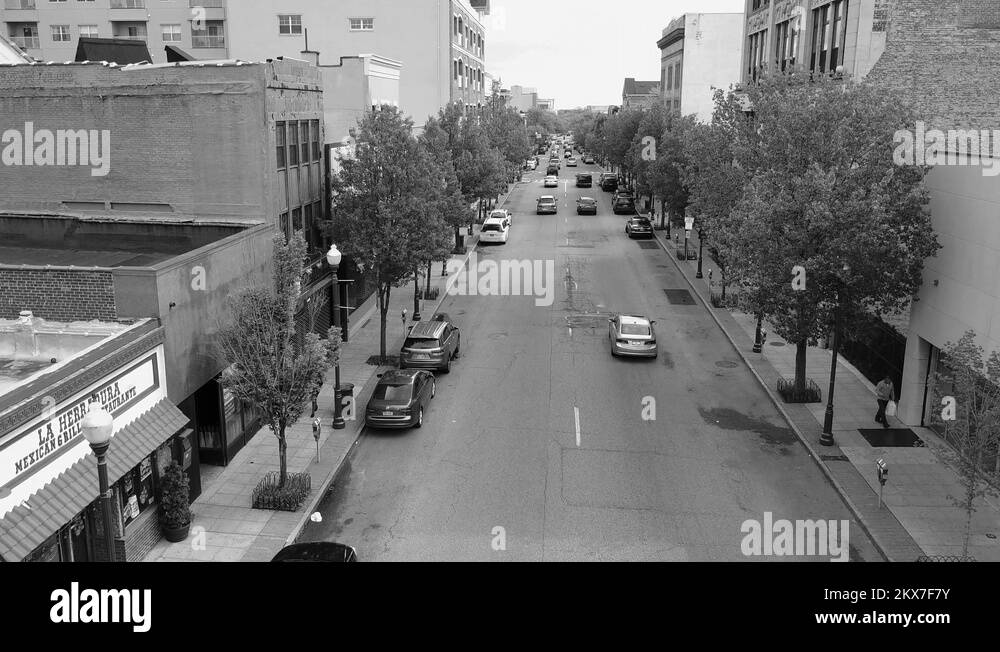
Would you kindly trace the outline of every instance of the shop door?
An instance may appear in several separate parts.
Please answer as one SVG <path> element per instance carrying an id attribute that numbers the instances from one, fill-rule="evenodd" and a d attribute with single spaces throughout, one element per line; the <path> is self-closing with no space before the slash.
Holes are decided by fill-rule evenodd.
<path id="1" fill-rule="evenodd" d="M 89 562 L 90 560 L 87 536 L 86 520 L 79 516 L 70 524 L 70 543 L 74 562 Z"/>

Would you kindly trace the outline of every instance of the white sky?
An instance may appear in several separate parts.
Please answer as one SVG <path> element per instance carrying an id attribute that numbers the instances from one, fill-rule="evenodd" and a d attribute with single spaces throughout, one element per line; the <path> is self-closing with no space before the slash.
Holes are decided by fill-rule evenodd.
<path id="1" fill-rule="evenodd" d="M 557 109 L 573 108 L 577 106 L 619 104 L 624 78 L 633 77 L 638 80 L 660 80 L 660 52 L 656 44 L 670 20 L 684 13 L 743 12 L 744 0 L 491 0 L 491 16 L 485 17 L 488 38 L 486 56 L 487 68 L 493 76 L 501 78 L 505 88 L 515 85 L 537 88 L 540 98 L 554 98 Z"/>

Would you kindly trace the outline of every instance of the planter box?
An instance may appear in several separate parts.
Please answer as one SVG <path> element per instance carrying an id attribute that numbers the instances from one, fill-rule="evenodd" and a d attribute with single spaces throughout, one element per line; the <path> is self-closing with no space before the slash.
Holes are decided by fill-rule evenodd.
<path id="1" fill-rule="evenodd" d="M 796 391 L 794 385 L 794 379 L 779 378 L 777 385 L 777 391 L 786 403 L 822 403 L 822 392 L 818 385 L 811 379 L 807 379 L 805 388 L 801 391 Z"/>

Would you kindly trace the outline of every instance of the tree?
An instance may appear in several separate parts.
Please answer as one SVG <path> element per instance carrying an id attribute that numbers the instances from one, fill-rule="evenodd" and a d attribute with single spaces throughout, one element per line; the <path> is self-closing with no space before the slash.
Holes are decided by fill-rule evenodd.
<path id="1" fill-rule="evenodd" d="M 222 385 L 239 400 L 260 410 L 266 423 L 278 441 L 280 473 L 279 487 L 287 481 L 286 429 L 302 415 L 315 390 L 321 385 L 327 369 L 339 361 L 340 335 L 331 328 L 325 341 L 310 331 L 301 342 L 297 341 L 295 318 L 302 287 L 308 282 L 307 245 L 300 231 L 296 232 L 287 244 L 282 233 L 275 234 L 273 245 L 272 287 L 268 288 L 252 287 L 242 290 L 230 301 L 229 312 L 231 320 L 219 328 L 218 345 L 222 358 L 228 366 L 222 377 Z"/>
<path id="2" fill-rule="evenodd" d="M 754 113 L 753 129 L 739 130 L 734 148 L 737 164 L 753 175 L 736 205 L 736 234 L 746 245 L 769 252 L 752 275 L 759 283 L 760 311 L 767 316 L 779 334 L 796 345 L 795 391 L 803 392 L 806 385 L 806 352 L 809 341 L 827 334 L 836 313 L 843 316 L 853 311 L 880 314 L 899 312 L 919 287 L 924 260 L 940 248 L 925 208 L 929 196 L 923 182 L 926 167 L 899 167 L 892 161 L 893 135 L 903 125 L 913 125 L 913 116 L 891 92 L 874 86 L 821 77 L 810 79 L 798 74 L 766 78 L 748 90 Z"/>
<path id="3" fill-rule="evenodd" d="M 421 144 L 436 162 L 438 170 L 443 178 L 444 188 L 438 205 L 435 210 L 441 217 L 445 224 L 453 229 L 455 250 L 457 251 L 459 239 L 459 228 L 469 222 L 471 215 L 469 208 L 470 202 L 465 200 L 462 193 L 462 187 L 455 169 L 452 136 L 444 127 L 445 113 L 443 110 L 439 118 L 431 118 L 426 122 L 423 133 L 420 137 Z M 453 128 L 458 129 L 457 123 L 453 123 Z"/>
<path id="4" fill-rule="evenodd" d="M 942 351 L 945 371 L 935 372 L 935 402 L 942 407 L 941 411 L 933 410 L 932 422 L 943 427 L 946 439 L 953 448 L 944 454 L 957 468 L 965 494 L 952 500 L 967 513 L 963 544 L 963 558 L 968 558 L 972 515 L 976 510 L 975 500 L 985 496 L 997 496 L 996 486 L 1000 479 L 1000 363 L 1000 353 L 993 351 L 986 358 L 983 348 L 976 343 L 976 333 L 970 330 L 965 332 L 957 343 L 948 342 Z"/>
<path id="5" fill-rule="evenodd" d="M 395 107 L 383 106 L 381 111 L 372 111 L 360 120 L 356 135 L 357 144 L 354 156 L 343 160 L 341 172 L 334 180 L 338 195 L 338 210 L 346 234 L 345 251 L 364 268 L 373 270 L 381 322 L 380 341 L 380 359 L 385 362 L 387 318 L 391 289 L 403 285 L 426 259 L 422 243 L 447 227 L 435 209 L 440 199 L 440 187 L 431 181 L 438 178 L 434 160 L 412 134 L 412 121 L 402 116 Z"/>

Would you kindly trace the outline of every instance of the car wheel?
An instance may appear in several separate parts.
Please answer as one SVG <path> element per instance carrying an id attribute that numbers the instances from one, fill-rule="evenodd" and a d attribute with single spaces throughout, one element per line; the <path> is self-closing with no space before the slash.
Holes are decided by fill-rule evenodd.
<path id="1" fill-rule="evenodd" d="M 459 354 L 460 350 L 461 341 L 459 337 L 456 343 L 456 344 L 455 350 L 452 357 L 457 358 Z"/>
<path id="2" fill-rule="evenodd" d="M 405 364 L 405 363 L 400 362 L 399 367 L 400 370 L 403 370 L 407 368 Z"/>
<path id="3" fill-rule="evenodd" d="M 432 381 L 431 394 L 431 398 L 434 398 L 436 395 L 436 381 Z"/>
<path id="4" fill-rule="evenodd" d="M 421 406 L 418 411 L 416 423 L 415 421 L 413 428 L 421 428 L 423 421 L 423 411 Z"/>
<path id="5" fill-rule="evenodd" d="M 450 373 L 451 362 L 451 358 L 449 357 L 446 362 L 444 367 L 443 368 L 443 372 L 446 373 Z"/>

